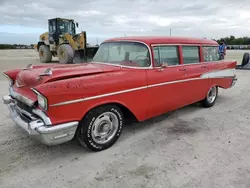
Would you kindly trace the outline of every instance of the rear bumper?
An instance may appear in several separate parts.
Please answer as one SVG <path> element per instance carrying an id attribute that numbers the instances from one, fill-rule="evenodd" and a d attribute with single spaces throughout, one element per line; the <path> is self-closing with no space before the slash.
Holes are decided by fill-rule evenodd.
<path id="1" fill-rule="evenodd" d="M 238 79 L 237 80 L 236 74 L 233 78 L 232 82 L 230 86 L 231 89 L 236 83 Z"/>
<path id="2" fill-rule="evenodd" d="M 33 110 L 34 115 L 28 112 L 23 109 L 20 109 L 16 104 L 15 100 L 10 96 L 4 96 L 3 99 L 4 105 L 5 103 L 8 107 L 10 112 L 10 116 L 12 120 L 16 123 L 17 126 L 21 128 L 29 135 L 40 142 L 47 145 L 55 145 L 67 142 L 71 140 L 74 136 L 79 122 L 75 121 L 76 122 L 69 122 L 57 125 L 51 125 L 50 119 L 41 111 L 36 109 Z"/>

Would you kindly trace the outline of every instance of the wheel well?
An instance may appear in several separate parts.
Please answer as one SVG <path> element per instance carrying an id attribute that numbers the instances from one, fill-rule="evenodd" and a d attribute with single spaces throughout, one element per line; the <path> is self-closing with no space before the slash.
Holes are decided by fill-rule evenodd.
<path id="1" fill-rule="evenodd" d="M 37 50 L 38 52 L 41 45 L 45 45 L 49 47 L 48 45 L 47 45 L 43 42 L 38 42 L 37 46 Z"/>
<path id="2" fill-rule="evenodd" d="M 119 103 L 115 103 L 115 102 L 113 103 L 109 103 L 103 104 L 96 106 L 95 107 L 90 109 L 84 116 L 90 111 L 93 109 L 97 108 L 101 106 L 110 105 L 115 105 L 120 108 L 120 109 L 122 112 L 124 116 L 125 123 L 129 123 L 138 122 L 138 120 L 136 116 L 125 106 Z"/>
<path id="3" fill-rule="evenodd" d="M 37 47 L 37 51 L 39 51 L 40 46 L 45 44 L 43 43 L 45 42 L 38 42 Z"/>
<path id="4" fill-rule="evenodd" d="M 134 122 L 138 122 L 138 119 L 136 117 L 128 108 L 121 104 L 117 103 L 113 103 L 113 104 L 118 106 L 121 110 L 124 116 L 125 121 Z"/>

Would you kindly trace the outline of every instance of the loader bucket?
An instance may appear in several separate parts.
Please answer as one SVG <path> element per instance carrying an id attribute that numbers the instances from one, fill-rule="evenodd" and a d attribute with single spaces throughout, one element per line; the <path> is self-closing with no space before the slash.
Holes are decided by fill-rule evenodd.
<path id="1" fill-rule="evenodd" d="M 244 53 L 242 61 L 242 64 L 241 65 L 237 65 L 236 68 L 237 69 L 246 70 L 250 70 L 250 57 L 249 53 Z"/>
<path id="2" fill-rule="evenodd" d="M 87 47 L 86 50 L 86 54 L 85 54 L 83 49 L 81 50 L 77 50 L 75 51 L 73 63 L 83 63 L 90 62 L 93 58 L 97 51 L 99 47 Z"/>
<path id="3" fill-rule="evenodd" d="M 78 63 L 82 63 L 86 62 L 84 51 L 85 50 L 77 50 L 74 52 L 74 56 L 73 63 L 78 64 Z"/>

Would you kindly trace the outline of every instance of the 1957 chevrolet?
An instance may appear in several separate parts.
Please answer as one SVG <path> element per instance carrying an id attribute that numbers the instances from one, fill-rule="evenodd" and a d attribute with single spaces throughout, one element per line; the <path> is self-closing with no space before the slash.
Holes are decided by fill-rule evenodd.
<path id="1" fill-rule="evenodd" d="M 121 135 L 126 115 L 133 115 L 139 122 L 199 101 L 206 107 L 214 106 L 218 93 L 218 88 L 228 89 L 234 85 L 237 80 L 234 72 L 237 61 L 219 60 L 218 43 L 212 40 L 180 37 L 142 37 L 126 37 L 109 39 L 103 42 L 91 62 L 78 64 L 64 65 L 53 64 L 33 66 L 29 64 L 26 68 L 7 71 L 3 72 L 9 81 L 9 95 L 3 97 L 4 103 L 8 105 L 12 120 L 30 135 L 46 145 L 56 145 L 75 139 L 83 146 L 93 151 L 99 151 L 111 147 Z"/>

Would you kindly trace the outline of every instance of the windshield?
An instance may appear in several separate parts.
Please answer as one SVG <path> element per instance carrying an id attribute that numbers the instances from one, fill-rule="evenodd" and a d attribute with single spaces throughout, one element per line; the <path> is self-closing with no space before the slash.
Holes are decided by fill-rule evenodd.
<path id="1" fill-rule="evenodd" d="M 58 27 L 59 33 L 69 33 L 71 35 L 75 35 L 74 23 L 70 21 L 59 20 L 58 23 Z"/>
<path id="2" fill-rule="evenodd" d="M 107 43 L 102 43 L 99 48 L 92 60 L 94 62 L 99 62 L 112 64 L 116 64 L 129 66 L 144 67 L 148 67 L 151 65 L 150 60 L 149 51 L 146 45 L 136 42 L 105 42 Z"/>

